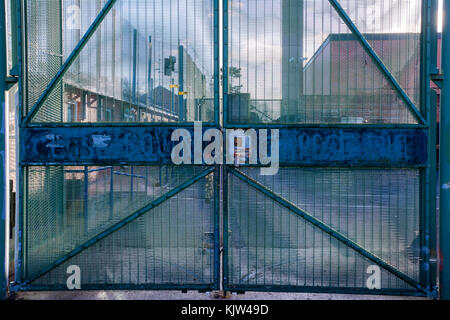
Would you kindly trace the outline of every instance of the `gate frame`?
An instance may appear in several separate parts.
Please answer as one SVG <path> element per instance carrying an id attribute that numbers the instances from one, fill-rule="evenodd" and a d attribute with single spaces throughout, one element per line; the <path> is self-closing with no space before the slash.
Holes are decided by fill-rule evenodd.
<path id="1" fill-rule="evenodd" d="M 228 204 L 226 200 L 228 193 L 228 172 L 236 174 L 236 170 L 225 166 L 224 183 L 224 199 L 223 204 L 224 224 L 223 228 L 224 246 L 223 254 L 224 266 L 224 290 L 233 292 L 256 291 L 337 293 L 348 293 L 361 294 L 423 296 L 437 298 L 438 294 L 437 281 L 437 252 L 436 229 L 436 177 L 437 171 L 436 148 L 436 102 L 436 96 L 431 89 L 431 76 L 437 73 L 437 22 L 438 0 L 422 0 L 422 13 L 420 43 L 421 66 L 420 77 L 420 99 L 422 111 L 418 110 L 380 58 L 340 4 L 341 0 L 327 0 L 331 5 L 381 72 L 385 78 L 392 86 L 418 121 L 417 125 L 402 124 L 362 125 L 338 124 L 329 125 L 325 124 L 228 124 L 228 67 L 229 29 L 228 0 L 223 0 L 223 111 L 224 129 L 243 129 L 256 128 L 279 129 L 281 134 L 284 130 L 293 128 L 299 130 L 313 128 L 348 129 L 361 129 L 368 128 L 386 130 L 398 129 L 417 130 L 426 130 L 428 134 L 427 143 L 428 158 L 425 166 L 420 167 L 420 234 L 421 238 L 420 251 L 420 281 L 416 287 L 417 291 L 407 290 L 371 290 L 365 289 L 359 290 L 336 288 L 301 287 L 291 286 L 231 286 L 228 282 Z M 294 206 L 290 211 L 298 209 Z"/>
<path id="2" fill-rule="evenodd" d="M 387 69 L 385 75 L 398 91 L 407 106 L 424 123 L 417 125 L 263 125 L 231 125 L 227 123 L 228 95 L 228 0 L 222 0 L 223 4 L 222 16 L 223 26 L 223 113 L 222 117 L 223 128 L 220 124 L 219 47 L 219 0 L 214 0 L 214 54 L 215 68 L 214 73 L 215 83 L 214 87 L 215 123 L 205 123 L 204 127 L 210 127 L 227 129 L 250 128 L 298 129 L 305 128 L 326 128 L 347 129 L 376 128 L 386 130 L 397 128 L 412 130 L 428 130 L 428 159 L 426 167 L 421 170 L 421 190 L 423 190 L 420 202 L 421 214 L 421 240 L 427 250 L 422 250 L 422 258 L 430 268 L 421 267 L 421 284 L 426 288 L 426 292 L 417 295 L 436 296 L 436 234 L 435 230 L 436 212 L 436 195 L 435 184 L 436 178 L 433 173 L 436 168 L 436 151 L 434 147 L 436 139 L 436 123 L 434 115 L 436 111 L 436 102 L 429 86 L 431 75 L 435 73 L 437 46 L 437 33 L 433 27 L 436 23 L 436 15 L 432 14 L 437 7 L 437 0 L 423 0 L 421 43 L 421 91 L 422 113 L 414 111 L 414 107 L 402 93 L 401 87 L 395 85 L 395 80 Z M 24 0 L 16 0 L 18 5 L 18 24 L 17 29 L 20 36 L 18 40 L 19 46 L 19 55 L 18 59 L 20 68 L 19 87 L 19 94 L 20 100 L 18 112 L 20 123 L 20 130 L 16 133 L 19 140 L 24 129 L 36 127 L 43 128 L 75 128 L 92 127 L 105 128 L 162 127 L 177 128 L 181 126 L 192 127 L 192 123 L 181 123 L 167 124 L 155 123 L 65 124 L 35 124 L 29 123 L 33 114 L 22 115 L 24 100 L 24 91 L 23 87 L 26 68 L 24 54 L 26 39 L 24 32 L 25 17 Z M 309 288 L 287 287 L 228 288 L 227 277 L 228 266 L 227 261 L 227 195 L 227 165 L 216 169 L 216 174 L 224 168 L 225 173 L 222 177 L 224 193 L 222 208 L 219 204 L 219 194 L 215 194 L 215 239 L 216 245 L 221 234 L 223 238 L 224 255 L 223 260 L 223 289 L 233 289 L 232 291 L 252 290 L 257 291 L 285 291 L 387 294 L 411 295 L 411 292 L 394 292 L 390 290 L 383 290 L 379 292 L 360 290 L 353 291 L 339 288 Z M 16 282 L 13 290 L 24 290 L 21 286 L 22 277 L 20 273 L 22 268 L 23 240 L 24 187 L 24 166 L 18 161 L 18 206 L 16 238 Z M 356 29 L 350 28 L 354 34 L 372 58 L 377 57 L 364 38 Z M 219 254 L 214 253 L 216 289 L 220 288 L 220 277 Z M 219 235 L 219 212 L 223 209 L 223 230 Z M 351 20 L 345 12 L 337 10 L 346 23 L 351 23 Z M 329 0 L 330 4 L 339 10 L 340 4 L 334 0 Z M 219 179 L 217 175 L 215 181 L 216 192 L 220 191 Z M 71 66 L 66 62 L 61 68 L 67 69 Z M 84 45 L 80 42 L 76 50 L 81 50 Z M 38 104 L 30 110 L 36 114 Z M 38 103 L 42 103 L 46 98 L 41 96 Z M 60 71 L 56 77 L 62 77 L 64 73 Z M 377 66 L 383 71 L 382 64 Z M 21 156 L 18 149 L 18 160 Z M 57 82 L 55 77 L 51 83 Z M 215 245 L 218 252 L 220 246 Z M 72 60 L 77 56 L 71 55 Z M 116 0 L 109 0 L 108 4 Z M 94 26 L 92 33 L 96 31 Z"/>

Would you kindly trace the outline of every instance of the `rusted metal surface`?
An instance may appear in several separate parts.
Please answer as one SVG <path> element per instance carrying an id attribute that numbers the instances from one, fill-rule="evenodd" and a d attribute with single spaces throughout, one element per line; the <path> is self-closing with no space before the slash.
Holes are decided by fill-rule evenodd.
<path id="1" fill-rule="evenodd" d="M 110 165 L 131 164 L 135 165 L 164 164 L 171 164 L 171 155 L 173 147 L 179 142 L 171 142 L 172 133 L 178 128 L 146 128 L 132 127 L 126 128 L 112 127 L 102 128 L 28 128 L 23 130 L 22 159 L 22 165 Z M 280 129 L 280 165 L 296 165 L 371 166 L 389 166 L 408 167 L 425 165 L 427 160 L 427 134 L 425 130 L 394 129 L 298 129 Z M 184 128 L 191 133 L 194 142 L 194 130 L 190 128 Z"/>

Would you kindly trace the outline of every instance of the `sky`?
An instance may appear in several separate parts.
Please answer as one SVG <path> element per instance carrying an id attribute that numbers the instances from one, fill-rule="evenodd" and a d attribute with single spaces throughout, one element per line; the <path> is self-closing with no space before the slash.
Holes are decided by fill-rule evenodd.
<path id="1" fill-rule="evenodd" d="M 243 74 L 242 80 L 245 92 L 251 92 L 253 97 L 257 97 L 264 91 L 264 99 L 279 99 L 281 92 L 281 60 L 282 56 L 281 29 L 281 0 L 229 0 L 230 42 L 230 65 L 242 67 Z M 138 29 L 144 39 L 149 35 L 153 36 L 155 48 L 171 48 L 172 53 L 163 50 L 160 56 L 177 55 L 178 41 L 199 57 L 199 64 L 208 74 L 212 74 L 213 62 L 212 48 L 213 36 L 212 1 L 208 0 L 120 0 L 116 6 L 131 25 Z M 362 33 L 394 33 L 399 32 L 420 33 L 421 0 L 353 0 L 340 3 L 358 27 Z M 327 0 L 304 0 L 303 44 L 303 54 L 298 58 L 305 65 L 331 33 L 350 33 Z M 265 79 L 276 79 L 275 84 L 269 83 Z M 440 28 L 442 28 L 442 13 L 440 13 Z M 64 0 L 69 3 L 75 0 Z M 441 6 L 443 0 L 439 0 Z M 271 89 L 267 90 L 268 85 Z"/>
<path id="2" fill-rule="evenodd" d="M 230 45 L 229 49 L 230 65 L 242 69 L 242 76 L 236 85 L 243 85 L 241 92 L 250 92 L 252 97 L 258 99 L 280 99 L 282 94 L 281 76 L 282 72 L 282 12 L 280 0 L 229 0 L 230 16 Z M 340 2 L 343 7 L 362 33 L 420 33 L 421 0 L 353 0 Z M 300 31 L 296 37 L 303 38 L 303 52 L 292 58 L 292 63 L 305 65 L 314 55 L 330 34 L 343 33 L 351 33 L 327 0 L 303 0 L 303 24 L 299 25 Z M 297 18 L 293 15 L 291 24 L 295 25 Z"/>

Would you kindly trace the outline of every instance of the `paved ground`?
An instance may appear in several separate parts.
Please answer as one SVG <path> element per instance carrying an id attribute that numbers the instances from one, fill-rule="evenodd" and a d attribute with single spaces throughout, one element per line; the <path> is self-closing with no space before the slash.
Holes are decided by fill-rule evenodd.
<path id="1" fill-rule="evenodd" d="M 75 265 L 83 270 L 83 284 L 129 284 L 164 283 L 182 283 L 203 284 L 212 279 L 213 245 L 212 231 L 214 226 L 211 212 L 213 204 L 205 194 L 209 184 L 205 181 L 201 181 L 148 214 L 81 253 L 38 280 L 37 285 L 51 285 L 66 284 L 68 266 Z M 417 192 L 418 176 L 416 171 L 392 172 L 388 170 L 362 171 L 335 170 L 323 172 L 319 170 L 307 169 L 303 170 L 284 170 L 276 179 L 259 177 L 261 183 L 329 225 L 341 231 L 368 250 L 385 259 L 396 268 L 413 278 L 418 277 L 418 206 L 418 202 L 411 200 Z M 245 184 L 230 178 L 229 251 L 230 278 L 234 284 L 258 285 L 262 284 L 299 285 L 314 287 L 366 287 L 367 268 L 372 264 L 318 230 L 307 227 L 303 220 L 277 206 Z M 88 225 L 92 235 L 85 235 L 85 221 L 76 206 L 72 206 L 71 224 L 76 226 L 74 231 L 66 228 L 65 240 L 44 238 L 35 242 L 29 251 L 28 270 L 31 274 L 39 271 L 67 251 L 67 243 L 71 249 L 106 228 L 104 220 L 109 221 L 109 194 L 101 192 L 103 183 L 100 178 L 99 186 L 92 185 L 93 193 L 100 200 L 90 203 Z M 172 300 L 215 299 L 211 294 L 168 292 L 101 292 L 20 293 L 16 299 L 89 299 Z M 357 300 L 400 299 L 395 297 L 300 294 L 251 293 L 241 296 L 232 295 L 229 299 L 322 300 Z M 117 178 L 117 188 L 114 207 L 118 214 L 117 221 L 141 207 L 142 203 L 148 203 L 151 199 L 138 200 L 136 194 L 132 202 L 128 194 L 121 203 L 118 195 L 127 190 Z M 382 273 L 382 288 L 404 289 L 405 284 L 391 275 Z M 180 171 L 169 175 L 184 181 L 189 172 Z M 32 233 L 47 236 L 39 228 L 48 225 L 34 224 L 40 226 Z M 152 190 L 160 194 L 166 191 L 156 187 Z M 146 190 L 140 184 L 135 190 Z M 167 187 L 180 183 L 171 182 Z"/>
<path id="2" fill-rule="evenodd" d="M 210 300 L 223 299 L 216 296 L 212 293 L 204 293 L 190 292 L 186 294 L 173 291 L 92 291 L 88 292 L 82 291 L 80 292 L 29 292 L 16 294 L 14 298 L 17 300 Z M 323 294 L 292 293 L 247 293 L 243 295 L 232 294 L 226 300 L 425 300 L 421 298 L 407 297 L 375 296 L 345 295 Z"/>

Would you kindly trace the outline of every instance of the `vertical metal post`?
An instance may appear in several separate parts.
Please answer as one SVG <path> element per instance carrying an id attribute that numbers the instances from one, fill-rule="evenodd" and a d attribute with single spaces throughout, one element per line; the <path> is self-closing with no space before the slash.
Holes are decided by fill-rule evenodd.
<path id="1" fill-rule="evenodd" d="M 138 112 L 137 118 L 140 123 L 141 115 L 139 104 L 137 100 L 137 29 L 133 29 L 133 52 L 132 56 L 133 60 L 133 64 L 132 85 L 132 100 L 134 105 L 137 106 Z"/>
<path id="2" fill-rule="evenodd" d="M 64 40 L 65 35 L 64 33 L 65 29 L 64 22 L 65 16 L 64 9 L 65 11 L 64 1 L 61 0 L 60 5 L 59 29 L 59 49 L 60 59 L 59 68 L 64 64 L 65 57 L 64 59 L 64 46 L 65 38 Z M 64 88 L 65 86 L 64 81 L 61 81 L 61 85 L 59 90 L 60 106 L 60 115 L 59 113 L 61 123 L 65 122 L 64 121 L 65 110 L 64 109 L 65 103 L 65 99 L 64 94 L 65 90 Z M 88 114 L 87 105 L 84 105 L 83 114 L 84 120 L 87 120 Z"/>
<path id="3" fill-rule="evenodd" d="M 220 245 L 221 247 L 220 238 L 220 192 L 221 166 L 216 166 L 216 170 L 215 170 L 213 179 L 214 183 L 214 196 L 213 194 L 214 200 L 214 275 L 215 289 L 219 291 L 221 286 L 220 279 L 221 272 L 220 267 Z"/>
<path id="4" fill-rule="evenodd" d="M 61 191 L 61 195 L 60 204 L 59 227 L 59 231 L 61 235 L 64 231 L 64 227 L 66 224 L 66 206 L 67 200 L 66 191 L 65 174 L 66 166 L 65 168 L 64 166 L 60 168 L 62 172 L 60 182 L 60 186 L 62 186 Z"/>
<path id="5" fill-rule="evenodd" d="M 222 174 L 222 235 L 222 271 L 223 273 L 222 278 L 222 282 L 223 290 L 227 292 L 228 282 L 229 265 L 228 263 L 229 245 L 228 236 L 229 238 L 228 213 L 229 213 L 228 208 L 228 196 L 229 198 L 228 189 L 228 181 L 229 175 L 227 166 L 222 166 L 223 169 Z"/>
<path id="6" fill-rule="evenodd" d="M 130 182 L 130 186 L 131 198 L 133 198 L 134 194 L 134 168 L 132 165 L 131 169 Z"/>
<path id="7" fill-rule="evenodd" d="M 219 20 L 220 19 L 219 14 L 219 0 L 214 0 L 214 121 L 217 125 L 221 125 L 220 112 L 220 61 L 219 63 L 220 55 L 220 47 L 221 47 L 219 43 L 220 39 Z M 201 116 L 197 119 L 201 120 Z"/>
<path id="8" fill-rule="evenodd" d="M 103 61 L 102 52 L 102 30 L 100 27 L 96 33 L 95 31 L 96 49 L 96 89 L 100 92 L 101 92 L 100 87 L 101 83 L 102 71 L 102 59 Z M 102 8 L 102 2 L 101 0 L 97 0 L 96 5 L 96 12 L 100 12 Z"/>
<path id="9" fill-rule="evenodd" d="M 184 69 L 184 55 L 183 57 L 184 48 L 181 44 L 179 47 L 179 119 L 181 123 L 184 119 Z"/>
<path id="10" fill-rule="evenodd" d="M 425 248 L 421 252 L 422 265 L 421 266 L 421 284 L 434 296 L 437 292 L 436 288 L 437 276 L 437 250 L 436 213 L 437 203 L 436 199 L 437 171 L 437 151 L 436 147 L 437 141 L 436 97 L 430 86 L 432 74 L 437 73 L 437 27 L 438 0 L 425 0 L 422 7 L 421 58 L 421 110 L 423 115 L 427 120 L 429 124 L 428 145 L 429 160 L 427 168 L 422 170 L 421 178 L 422 182 L 421 203 L 421 248 Z"/>
<path id="11" fill-rule="evenodd" d="M 17 17 L 17 0 L 10 0 L 11 22 L 11 40 L 12 38 L 11 45 L 12 43 L 11 50 L 11 58 L 13 70 L 12 75 L 19 75 L 18 72 L 18 31 L 16 27 L 18 22 Z"/>
<path id="12" fill-rule="evenodd" d="M 444 81 L 442 91 L 442 98 L 440 128 L 441 126 L 440 153 L 440 175 L 441 181 L 440 212 L 440 243 L 441 261 L 440 284 L 440 291 L 441 299 L 446 300 L 450 300 L 450 21 L 449 17 L 450 13 L 450 0 L 444 0 L 444 16 L 442 40 L 442 71 L 444 75 Z"/>
<path id="13" fill-rule="evenodd" d="M 114 206 L 113 208 L 114 202 L 114 166 L 111 166 L 110 186 L 110 195 L 109 199 L 110 203 L 110 221 L 113 217 L 114 211 Z"/>
<path id="14" fill-rule="evenodd" d="M 112 68 L 111 72 L 112 76 L 111 75 L 113 97 L 116 97 L 116 46 L 116 8 L 111 11 L 112 25 L 111 38 L 112 36 L 111 47 L 112 61 L 111 68 Z"/>
<path id="15" fill-rule="evenodd" d="M 170 110 L 173 114 L 175 112 L 174 103 L 174 80 L 172 76 L 171 79 L 171 98 L 170 105 L 171 103 Z"/>
<path id="16" fill-rule="evenodd" d="M 23 59 L 23 47 L 22 4 L 21 0 L 16 0 L 16 11 L 17 25 L 12 27 L 17 28 L 18 37 L 17 38 L 18 68 L 17 72 L 19 76 L 18 97 L 18 102 L 16 102 L 16 118 L 15 120 L 16 132 L 15 136 L 16 140 L 16 177 L 17 188 L 16 197 L 16 219 L 14 263 L 15 263 L 14 269 L 15 281 L 16 283 L 20 282 L 22 277 L 23 259 L 23 241 L 24 237 L 23 220 L 23 215 L 25 207 L 23 200 L 26 194 L 25 186 L 24 182 L 25 178 L 25 168 L 20 165 L 20 158 L 19 143 L 21 134 L 20 125 L 22 119 L 23 111 L 22 107 L 23 105 L 23 73 L 25 66 Z"/>
<path id="17" fill-rule="evenodd" d="M 6 20 L 6 4 L 4 0 L 0 2 L 0 89 L 0 123 L 0 176 L 1 180 L 0 199 L 1 214 L 0 215 L 0 287 L 0 300 L 6 299 L 8 285 L 9 263 L 9 251 L 8 222 L 9 218 L 8 201 L 9 196 L 8 193 L 8 162 L 7 145 L 8 147 L 7 134 L 7 117 L 6 88 L 7 66 Z"/>
<path id="18" fill-rule="evenodd" d="M 223 113 L 222 118 L 224 127 L 228 127 L 228 41 L 229 43 L 228 34 L 228 0 L 223 0 L 223 7 L 222 9 L 223 13 L 222 17 L 223 23 L 222 43 L 223 57 L 223 79 L 222 83 L 223 97 Z M 219 90 L 219 85 L 217 85 L 216 94 L 219 94 L 220 88 Z"/>
<path id="19" fill-rule="evenodd" d="M 148 104 L 151 105 L 153 105 L 153 92 L 152 73 L 152 38 L 153 37 L 149 36 L 149 45 L 148 50 L 149 50 L 148 69 L 148 85 L 147 94 L 149 98 Z"/>
<path id="20" fill-rule="evenodd" d="M 282 0 L 282 85 L 283 107 L 281 111 L 285 121 L 291 122 L 298 121 L 299 113 L 300 100 L 303 93 L 303 18 L 304 13 L 303 10 L 304 6 L 303 1 L 293 0 Z"/>

